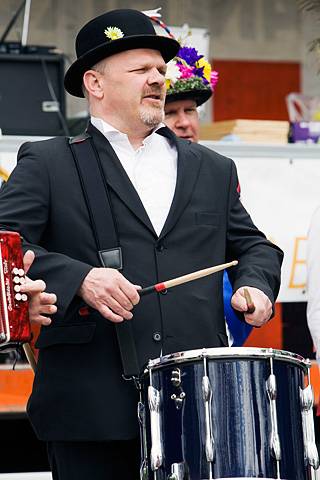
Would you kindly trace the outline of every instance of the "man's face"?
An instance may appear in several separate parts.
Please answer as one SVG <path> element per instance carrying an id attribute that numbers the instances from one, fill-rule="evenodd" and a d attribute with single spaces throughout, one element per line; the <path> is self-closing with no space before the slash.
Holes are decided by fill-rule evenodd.
<path id="1" fill-rule="evenodd" d="M 185 138 L 194 142 L 198 142 L 199 138 L 199 118 L 196 106 L 196 101 L 189 99 L 187 100 L 181 100 L 168 103 L 165 107 L 165 123 L 178 137 Z"/>
<path id="2" fill-rule="evenodd" d="M 105 68 L 103 75 L 103 89 L 104 93 L 103 102 L 103 106 L 108 118 L 115 118 L 131 129 L 138 128 L 141 126 L 153 128 L 159 124 L 164 118 L 165 86 L 165 81 L 164 77 L 166 70 L 166 65 L 161 55 L 157 50 L 147 49 L 135 49 L 116 54 L 106 59 Z"/>

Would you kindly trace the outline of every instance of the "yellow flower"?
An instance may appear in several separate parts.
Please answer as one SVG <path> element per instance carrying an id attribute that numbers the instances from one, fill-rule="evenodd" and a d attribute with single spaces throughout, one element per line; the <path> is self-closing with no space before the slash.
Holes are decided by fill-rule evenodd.
<path id="1" fill-rule="evenodd" d="M 320 121 L 320 110 L 316 110 L 313 114 L 312 119 L 312 121 Z"/>
<path id="2" fill-rule="evenodd" d="M 112 26 L 108 27 L 107 28 L 104 32 L 107 38 L 108 38 L 111 40 L 115 40 L 121 38 L 125 37 L 124 36 L 123 32 L 117 27 L 110 27 Z"/>
<path id="3" fill-rule="evenodd" d="M 204 67 L 203 74 L 206 80 L 210 83 L 211 73 L 211 66 L 203 57 L 196 62 L 196 67 L 199 68 Z"/>

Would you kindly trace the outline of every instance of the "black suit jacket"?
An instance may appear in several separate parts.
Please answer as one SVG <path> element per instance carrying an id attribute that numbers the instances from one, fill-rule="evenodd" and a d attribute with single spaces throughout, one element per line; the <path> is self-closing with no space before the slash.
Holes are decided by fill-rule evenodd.
<path id="1" fill-rule="evenodd" d="M 137 394 L 132 383 L 123 380 L 121 362 L 113 323 L 103 318 L 96 311 L 85 317 L 78 314 L 83 302 L 77 295 L 78 288 L 91 268 L 100 265 L 86 206 L 67 139 L 61 137 L 44 141 L 24 144 L 19 151 L 18 164 L 0 193 L 0 227 L 19 231 L 24 239 L 24 249 L 30 248 L 36 252 L 36 261 L 31 271 L 32 278 L 44 278 L 48 291 L 57 293 L 58 311 L 49 327 L 42 327 L 37 346 L 40 350 L 38 367 L 27 411 L 39 437 L 45 440 L 99 440 L 132 438 L 137 435 L 136 406 Z M 146 286 L 193 271 L 234 259 L 239 259 L 239 265 L 229 272 L 235 290 L 246 284 L 263 290 L 273 303 L 278 292 L 282 252 L 255 227 L 239 199 L 236 168 L 233 161 L 203 147 L 177 138 L 166 128 L 160 132 L 176 144 L 178 152 L 177 184 L 171 208 L 161 234 L 157 236 L 138 195 L 107 140 L 92 126 L 88 127 L 100 156 L 110 189 L 112 204 L 117 219 L 124 264 L 123 274 L 130 282 Z M 166 295 L 156 294 L 144 297 L 134 309 L 132 324 L 140 366 L 150 359 L 169 352 L 227 345 L 223 308 L 221 273 L 169 290 Z"/>

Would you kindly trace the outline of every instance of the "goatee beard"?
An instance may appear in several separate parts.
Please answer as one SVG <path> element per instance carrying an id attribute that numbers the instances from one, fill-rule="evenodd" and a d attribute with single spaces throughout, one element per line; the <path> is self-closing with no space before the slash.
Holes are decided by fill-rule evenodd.
<path id="1" fill-rule="evenodd" d="M 154 128 L 160 123 L 164 121 L 164 110 L 163 108 L 159 109 L 153 109 L 141 108 L 139 112 L 140 118 L 145 125 L 149 127 Z"/>

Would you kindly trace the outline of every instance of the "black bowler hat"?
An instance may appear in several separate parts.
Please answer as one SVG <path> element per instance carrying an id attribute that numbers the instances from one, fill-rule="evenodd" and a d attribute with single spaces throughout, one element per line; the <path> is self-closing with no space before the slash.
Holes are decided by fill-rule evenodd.
<path id="1" fill-rule="evenodd" d="M 70 67 L 66 73 L 64 82 L 66 90 L 71 94 L 78 97 L 84 97 L 82 90 L 83 74 L 97 63 L 105 58 L 117 53 L 128 50 L 139 48 L 148 48 L 160 51 L 166 63 L 175 56 L 180 47 L 179 43 L 175 40 L 168 37 L 157 35 L 154 28 L 151 20 L 146 15 L 139 11 L 130 9 L 120 9 L 108 12 L 93 19 L 81 28 L 76 38 L 76 49 L 77 59 Z"/>
<path id="2" fill-rule="evenodd" d="M 204 89 L 200 90 L 190 88 L 190 90 L 181 92 L 173 93 L 167 93 L 166 96 L 166 104 L 168 104 L 176 101 L 185 100 L 194 100 L 197 106 L 199 106 L 206 102 L 212 95 L 212 90 L 208 89 Z"/>

